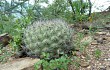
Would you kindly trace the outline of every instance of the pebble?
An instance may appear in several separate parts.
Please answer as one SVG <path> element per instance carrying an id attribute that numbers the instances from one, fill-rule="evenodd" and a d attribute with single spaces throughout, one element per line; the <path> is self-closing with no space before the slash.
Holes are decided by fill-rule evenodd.
<path id="1" fill-rule="evenodd" d="M 97 41 L 97 43 L 103 44 L 103 38 L 99 38 Z"/>
<path id="2" fill-rule="evenodd" d="M 106 70 L 106 67 L 105 66 L 101 66 L 100 65 L 99 70 Z"/>
<path id="3" fill-rule="evenodd" d="M 80 64 L 82 67 L 88 67 L 89 66 L 89 62 L 85 61 L 81 61 Z"/>
<path id="4" fill-rule="evenodd" d="M 106 35 L 106 32 L 96 32 L 96 35 Z"/>
<path id="5" fill-rule="evenodd" d="M 110 35 L 109 31 L 106 35 L 107 36 L 109 37 Z"/>
<path id="6" fill-rule="evenodd" d="M 103 59 L 106 61 L 110 61 L 110 58 L 105 58 L 107 59 Z"/>
<path id="7" fill-rule="evenodd" d="M 95 40 L 90 44 L 93 45 L 98 45 L 97 41 Z"/>

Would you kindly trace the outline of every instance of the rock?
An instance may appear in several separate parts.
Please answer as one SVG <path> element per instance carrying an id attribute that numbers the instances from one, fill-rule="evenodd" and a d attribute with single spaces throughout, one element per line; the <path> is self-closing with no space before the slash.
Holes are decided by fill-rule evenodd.
<path id="1" fill-rule="evenodd" d="M 98 38 L 97 43 L 103 44 L 104 43 L 103 38 Z"/>
<path id="2" fill-rule="evenodd" d="M 90 44 L 93 45 L 98 45 L 97 41 L 95 40 Z"/>
<path id="3" fill-rule="evenodd" d="M 108 37 L 110 37 L 110 33 L 109 32 L 105 35 Z"/>
<path id="4" fill-rule="evenodd" d="M 106 32 L 96 32 L 96 35 L 106 35 Z"/>
<path id="5" fill-rule="evenodd" d="M 106 70 L 106 67 L 102 66 L 101 67 L 100 65 L 99 70 Z"/>
<path id="6" fill-rule="evenodd" d="M 23 69 L 21 70 L 35 70 L 34 67 L 35 66 L 31 66 Z"/>
<path id="7" fill-rule="evenodd" d="M 88 67 L 89 66 L 89 62 L 85 61 L 81 61 L 80 64 L 82 67 Z"/>
<path id="8" fill-rule="evenodd" d="M 2 44 L 2 47 L 0 48 L 2 48 L 9 44 L 9 41 L 13 38 L 7 33 L 3 33 L 5 34 L 1 34 L 0 37 L 0 44 Z"/>
<path id="9" fill-rule="evenodd" d="M 25 58 L 16 59 L 10 62 L 4 64 L 0 64 L 0 70 L 29 70 L 26 68 L 31 68 L 30 70 L 32 69 L 33 70 L 32 68 L 35 63 L 39 61 L 41 59 L 36 59 L 28 58 L 29 57 Z"/>
<path id="10" fill-rule="evenodd" d="M 110 61 L 110 58 L 105 58 L 107 59 L 103 59 L 106 61 Z"/>

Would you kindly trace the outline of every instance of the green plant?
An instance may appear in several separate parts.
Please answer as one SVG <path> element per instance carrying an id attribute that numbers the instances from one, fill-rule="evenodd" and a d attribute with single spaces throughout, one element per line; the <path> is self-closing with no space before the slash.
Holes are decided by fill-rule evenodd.
<path id="1" fill-rule="evenodd" d="M 27 54 L 35 55 L 39 56 L 42 55 L 43 52 L 48 53 L 49 53 L 50 56 L 58 55 L 62 53 L 66 53 L 71 51 L 72 48 L 73 50 L 73 43 L 72 39 L 73 40 L 72 38 L 73 32 L 64 21 L 56 19 L 57 20 L 45 21 L 38 21 L 27 27 L 24 31 L 23 40 L 26 46 L 26 48 L 30 51 L 26 53 L 29 53 Z"/>
<path id="2" fill-rule="evenodd" d="M 86 21 L 88 17 L 89 16 L 85 15 L 85 11 L 86 13 L 87 9 L 89 9 L 89 4 L 87 0 L 85 1 L 81 0 L 77 0 L 73 1 L 72 0 L 68 0 L 70 5 L 71 8 L 72 6 L 72 10 L 74 14 L 73 17 L 74 21 L 75 21 L 79 22 L 80 20 L 80 22 L 85 21 Z M 89 11 L 88 11 L 89 13 L 91 12 Z"/>
<path id="3" fill-rule="evenodd" d="M 84 36 L 84 34 L 79 32 L 79 33 L 76 34 L 76 37 L 74 42 L 74 46 L 76 49 L 77 50 L 78 50 L 83 53 L 84 53 L 88 52 L 86 50 L 89 44 L 92 42 L 93 38 L 92 36 Z"/>
<path id="4" fill-rule="evenodd" d="M 100 57 L 102 53 L 101 50 L 97 49 L 94 51 L 94 54 L 97 59 L 98 58 Z"/>
<path id="5" fill-rule="evenodd" d="M 22 30 L 31 22 L 30 18 L 22 18 L 18 19 L 17 17 L 16 20 L 14 16 L 10 16 L 10 17 L 7 15 L 2 15 L 0 14 L 1 15 L 0 18 L 0 34 L 7 33 L 12 37 L 12 39 L 9 43 L 9 47 L 13 48 L 9 51 L 7 51 L 8 49 L 3 50 L 3 49 L 0 48 L 1 54 L 0 55 L 0 62 L 4 61 L 8 61 L 6 60 L 14 54 L 12 53 L 19 51 L 20 46 L 22 41 L 21 42 L 22 36 Z M 2 46 L 0 43 L 0 47 Z"/>
<path id="6" fill-rule="evenodd" d="M 81 41 L 84 37 L 84 34 L 78 32 L 75 38 L 76 38 L 74 42 L 74 45 L 76 49 L 80 49 L 83 48 L 81 42 Z"/>
<path id="7" fill-rule="evenodd" d="M 0 30 L 2 30 L 0 33 L 0 34 L 4 33 L 8 33 L 11 37 L 12 35 L 13 41 L 13 42 L 17 44 L 16 47 L 17 48 L 21 43 L 21 37 L 22 39 L 21 35 L 22 37 L 22 32 L 23 26 L 22 25 L 23 23 L 22 19 L 18 19 L 14 20 L 14 17 L 9 17 L 11 18 L 7 17 L 8 20 L 7 21 L 1 20 L 0 19 L 1 22 L 0 23 L 1 27 L 0 25 Z M 21 20 L 22 22 L 20 22 Z M 13 20 L 12 21 L 12 19 L 13 19 Z"/>
<path id="8" fill-rule="evenodd" d="M 61 70 L 68 70 L 68 65 L 71 61 L 67 56 L 63 56 L 59 58 L 54 60 L 50 60 L 49 62 L 45 60 L 41 60 L 35 64 L 35 70 L 38 70 L 42 65 L 43 70 L 52 70 L 56 69 Z"/>

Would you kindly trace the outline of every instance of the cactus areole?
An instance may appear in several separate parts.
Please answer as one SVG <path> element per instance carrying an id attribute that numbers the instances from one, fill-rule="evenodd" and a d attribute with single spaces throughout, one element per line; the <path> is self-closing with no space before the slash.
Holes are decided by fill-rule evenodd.
<path id="1" fill-rule="evenodd" d="M 24 42 L 26 47 L 29 51 L 26 53 L 37 56 L 41 56 L 43 52 L 44 53 L 48 53 L 51 55 L 49 56 L 59 55 L 61 53 L 66 53 L 72 49 L 73 49 L 73 38 L 72 40 L 73 36 L 72 38 L 73 34 L 73 30 L 70 28 L 69 27 L 65 21 L 57 19 L 53 20 L 37 21 L 32 24 L 28 26 L 27 27 L 24 31 L 23 38 L 23 42 Z"/>

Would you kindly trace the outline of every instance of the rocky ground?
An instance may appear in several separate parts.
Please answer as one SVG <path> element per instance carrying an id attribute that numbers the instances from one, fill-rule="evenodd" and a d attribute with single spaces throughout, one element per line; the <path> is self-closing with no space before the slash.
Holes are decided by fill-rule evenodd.
<path id="1" fill-rule="evenodd" d="M 110 21 L 108 25 L 107 23 L 103 28 L 99 28 L 96 32 L 95 31 L 93 35 L 89 34 L 86 33 L 88 33 L 87 26 L 86 27 L 86 28 L 77 30 L 85 35 L 84 36 L 84 37 L 81 42 L 90 41 L 90 44 L 86 46 L 85 45 L 85 49 L 82 54 L 81 51 L 77 51 L 75 55 L 79 58 L 79 61 L 76 60 L 78 59 L 74 60 L 73 61 L 73 62 L 77 61 L 79 63 L 79 67 L 78 68 L 74 68 L 74 66 L 71 66 L 69 70 L 110 70 Z M 81 28 L 85 27 L 86 26 L 84 26 Z"/>
<path id="2" fill-rule="evenodd" d="M 82 70 L 110 70 L 110 30 L 105 30 L 107 31 L 95 32 L 97 33 L 93 36 L 93 40 L 89 46 L 88 46 L 86 50 L 87 52 L 88 57 L 89 55 L 89 60 L 88 58 L 86 65 L 88 67 L 84 68 L 83 66 L 79 69 Z M 84 64 L 85 63 L 81 64 L 84 65 Z"/>

